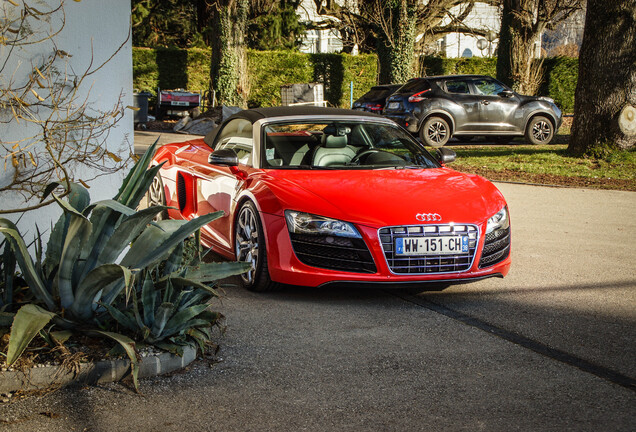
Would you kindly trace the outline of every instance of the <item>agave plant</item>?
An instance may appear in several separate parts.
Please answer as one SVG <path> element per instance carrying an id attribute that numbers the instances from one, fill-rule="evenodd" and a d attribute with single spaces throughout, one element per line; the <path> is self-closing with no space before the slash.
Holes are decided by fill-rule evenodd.
<path id="1" fill-rule="evenodd" d="M 68 202 L 60 199 L 52 192 L 61 184 L 54 183 L 48 187 L 43 198 L 51 194 L 65 212 L 51 232 L 43 264 L 39 252 L 35 263 L 17 227 L 8 219 L 0 219 L 0 231 L 10 246 L 21 273 L 37 303 L 22 306 L 13 319 L 7 361 L 9 365 L 16 361 L 33 338 L 51 321 L 61 328 L 87 331 L 116 340 L 126 351 L 131 359 L 135 384 L 137 366 L 133 340 L 123 335 L 104 330 L 106 310 L 115 311 L 113 304 L 122 305 L 121 298 L 128 298 L 135 290 L 137 275 L 146 274 L 162 262 L 174 260 L 176 251 L 183 251 L 183 241 L 202 226 L 221 216 L 221 211 L 188 221 L 169 220 L 153 222 L 153 218 L 168 207 L 158 206 L 137 211 L 136 209 L 160 167 L 148 168 L 156 147 L 156 142 L 135 165 L 124 181 L 117 195 L 112 199 L 91 204 L 87 190 L 80 185 L 68 184 L 70 191 Z M 174 286 L 197 286 L 202 289 L 201 279 L 194 277 L 192 283 L 185 285 L 172 276 L 169 282 Z M 240 274 L 246 270 L 242 264 L 228 262 L 231 274 Z M 175 269 L 173 263 L 166 266 L 171 272 Z M 4 273 L 12 266 L 10 261 Z M 186 275 L 189 269 L 181 269 Z"/>
<path id="2" fill-rule="evenodd" d="M 178 264 L 183 254 L 183 246 L 176 248 L 165 263 L 162 277 L 153 278 L 150 271 L 144 271 L 136 281 L 132 299 L 125 304 L 122 297 L 117 305 L 105 305 L 108 311 L 121 327 L 136 335 L 136 339 L 174 353 L 182 354 L 183 346 L 197 344 L 203 352 L 212 338 L 211 327 L 218 323 L 223 315 L 208 310 L 208 301 L 218 296 L 215 289 L 216 281 L 249 270 L 249 264 L 224 262 L 218 263 L 201 263 L 198 257 L 187 266 Z M 141 235 L 154 236 L 153 232 L 156 228 L 152 227 Z"/>

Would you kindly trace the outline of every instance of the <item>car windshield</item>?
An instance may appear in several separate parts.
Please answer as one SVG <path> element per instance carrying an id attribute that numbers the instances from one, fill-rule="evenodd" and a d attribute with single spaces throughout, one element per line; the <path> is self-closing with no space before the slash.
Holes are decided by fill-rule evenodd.
<path id="1" fill-rule="evenodd" d="M 264 148 L 263 167 L 273 169 L 335 169 L 339 170 L 358 169 L 423 168 L 439 168 L 439 164 L 427 151 L 406 132 L 395 125 L 385 123 L 364 121 L 335 121 L 299 122 L 287 122 L 264 125 Z"/>

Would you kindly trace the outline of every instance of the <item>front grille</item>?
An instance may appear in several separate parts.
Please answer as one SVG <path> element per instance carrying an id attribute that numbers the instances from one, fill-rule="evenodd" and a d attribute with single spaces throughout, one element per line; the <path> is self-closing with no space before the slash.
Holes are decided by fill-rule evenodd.
<path id="1" fill-rule="evenodd" d="M 491 266 L 500 262 L 507 258 L 509 254 L 511 241 L 510 230 L 510 226 L 509 228 L 496 230 L 486 235 L 481 259 L 479 265 L 480 268 Z"/>
<path id="2" fill-rule="evenodd" d="M 293 249 L 296 255 L 301 262 L 307 265 L 320 268 L 350 272 L 363 273 L 376 273 L 377 269 L 368 248 L 362 239 L 320 235 L 310 235 L 290 233 L 291 241 Z"/>
<path id="3" fill-rule="evenodd" d="M 461 272 L 469 270 L 473 262 L 480 233 L 475 225 L 424 225 L 389 227 L 383 228 L 379 230 L 380 239 L 387 263 L 391 271 L 396 274 L 427 274 Z M 468 252 L 449 255 L 399 256 L 394 253 L 395 244 L 398 237 L 435 237 L 454 235 L 468 236 L 469 240 Z"/>

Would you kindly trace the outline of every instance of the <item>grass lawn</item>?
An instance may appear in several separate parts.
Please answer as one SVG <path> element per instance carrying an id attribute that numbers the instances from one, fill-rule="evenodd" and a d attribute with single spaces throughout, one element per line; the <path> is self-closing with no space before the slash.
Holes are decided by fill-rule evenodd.
<path id="1" fill-rule="evenodd" d="M 555 144 L 538 146 L 530 145 L 519 139 L 508 145 L 454 145 L 450 147 L 457 153 L 458 159 L 449 166 L 457 170 L 481 175 L 491 180 L 524 182 L 546 184 L 636 191 L 636 149 L 617 153 L 604 160 L 574 158 L 567 155 L 566 150 L 569 137 L 569 127 L 562 127 L 554 140 Z"/>

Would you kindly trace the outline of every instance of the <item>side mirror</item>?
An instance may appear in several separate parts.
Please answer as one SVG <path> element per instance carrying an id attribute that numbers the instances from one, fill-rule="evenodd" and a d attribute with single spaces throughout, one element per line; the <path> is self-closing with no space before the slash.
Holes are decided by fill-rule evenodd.
<path id="1" fill-rule="evenodd" d="M 441 147 L 436 149 L 437 153 L 437 158 L 440 163 L 445 164 L 451 163 L 455 161 L 457 156 L 456 154 L 457 153 L 452 150 L 448 148 L 444 147 Z"/>
<path id="2" fill-rule="evenodd" d="M 497 95 L 503 98 L 509 98 L 513 96 L 514 96 L 514 92 L 510 90 L 505 90 L 501 92 Z"/>
<path id="3" fill-rule="evenodd" d="M 226 149 L 214 150 L 210 155 L 208 161 L 212 165 L 216 165 L 232 167 L 233 166 L 238 166 L 239 163 L 237 153 L 232 149 Z"/>

